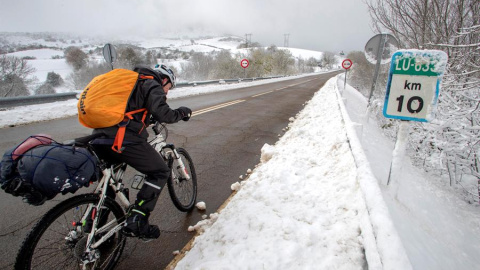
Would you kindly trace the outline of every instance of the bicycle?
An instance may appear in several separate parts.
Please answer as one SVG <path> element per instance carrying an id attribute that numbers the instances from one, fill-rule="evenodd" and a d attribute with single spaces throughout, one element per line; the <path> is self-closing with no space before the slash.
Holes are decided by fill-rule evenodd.
<path id="1" fill-rule="evenodd" d="M 129 190 L 123 183 L 123 177 L 128 164 L 109 164 L 98 158 L 92 145 L 92 141 L 104 135 L 100 134 L 92 134 L 63 144 L 88 148 L 98 160 L 103 175 L 92 193 L 77 195 L 60 203 L 48 211 L 33 227 L 23 242 L 16 258 L 15 269 L 113 269 L 117 263 L 122 253 L 126 243 L 126 236 L 120 232 L 125 223 L 126 214 L 132 206 L 129 200 Z M 172 171 L 167 183 L 170 196 L 176 208 L 184 212 L 191 211 L 195 205 L 197 193 L 197 182 L 195 170 L 191 157 L 184 148 L 177 148 L 172 144 L 167 144 L 168 131 L 165 124 L 156 122 L 152 127 L 156 136 L 149 142 L 162 156 Z M 139 189 L 143 179 L 143 175 L 136 175 L 131 188 Z"/>

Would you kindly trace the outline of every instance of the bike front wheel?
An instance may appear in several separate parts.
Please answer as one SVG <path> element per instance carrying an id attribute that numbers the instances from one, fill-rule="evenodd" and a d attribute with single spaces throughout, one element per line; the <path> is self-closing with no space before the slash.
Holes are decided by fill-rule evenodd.
<path id="1" fill-rule="evenodd" d="M 82 262 L 87 244 L 87 238 L 91 230 L 91 219 L 85 219 L 86 216 L 91 216 L 92 208 L 98 211 L 99 227 L 106 225 L 113 227 L 124 221 L 125 213 L 119 204 L 112 199 L 107 197 L 99 210 L 95 209 L 100 199 L 98 194 L 83 194 L 71 198 L 60 203 L 45 214 L 32 229 L 23 242 L 15 262 L 15 269 L 113 269 L 123 251 L 126 238 L 118 230 L 95 250 L 95 254 L 98 258 L 89 262 Z M 103 228 L 101 233 L 94 236 L 94 243 L 109 231 Z"/>
<path id="2" fill-rule="evenodd" d="M 180 158 L 185 166 L 185 170 L 183 173 L 181 167 L 176 159 L 171 160 L 171 166 L 172 172 L 170 176 L 167 181 L 167 184 L 170 196 L 176 208 L 183 212 L 191 211 L 195 205 L 197 194 L 197 179 L 192 159 L 186 150 L 182 148 L 176 148 L 177 151 Z M 185 174 L 189 175 L 189 179 L 183 176 Z"/>

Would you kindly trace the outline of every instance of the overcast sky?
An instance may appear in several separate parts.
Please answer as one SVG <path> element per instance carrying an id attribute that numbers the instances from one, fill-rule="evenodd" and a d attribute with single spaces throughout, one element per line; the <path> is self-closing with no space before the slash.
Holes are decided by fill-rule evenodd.
<path id="1" fill-rule="evenodd" d="M 265 46 L 273 45 L 284 46 L 285 34 L 289 34 L 288 42 L 290 47 L 323 51 L 340 51 L 363 50 L 366 43 L 374 34 L 370 27 L 370 18 L 363 0 L 182 0 L 67 0 L 0 0 L 0 32 L 7 32 L 52 32 L 87 33 L 104 36 L 108 34 L 118 36 L 154 36 L 175 37 L 190 32 L 229 34 L 243 37 L 247 34 L 251 34 L 251 41 L 260 43 Z"/>

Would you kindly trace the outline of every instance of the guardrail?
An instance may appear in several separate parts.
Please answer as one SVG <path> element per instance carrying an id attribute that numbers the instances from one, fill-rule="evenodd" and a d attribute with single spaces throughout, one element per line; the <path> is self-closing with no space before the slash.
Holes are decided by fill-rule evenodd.
<path id="1" fill-rule="evenodd" d="M 50 102 L 61 101 L 75 98 L 78 92 L 71 92 L 67 93 L 48 94 L 29 96 L 14 97 L 0 98 L 0 108 L 28 105 L 46 103 Z"/>
<path id="2" fill-rule="evenodd" d="M 0 109 L 5 108 L 19 106 L 38 104 L 46 103 L 50 102 L 61 101 L 75 98 L 79 91 L 75 92 L 53 94 L 48 94 L 28 96 L 14 97 L 0 98 Z M 230 79 L 216 80 L 193 82 L 189 82 L 177 83 L 177 87 L 190 87 L 200 85 L 217 84 L 236 83 L 276 78 L 285 77 L 283 76 L 274 76 L 270 77 L 253 78 L 237 79 Z"/>

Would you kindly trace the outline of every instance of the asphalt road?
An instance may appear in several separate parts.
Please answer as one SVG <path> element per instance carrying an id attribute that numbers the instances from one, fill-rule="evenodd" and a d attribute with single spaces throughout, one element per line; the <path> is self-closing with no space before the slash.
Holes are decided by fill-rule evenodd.
<path id="1" fill-rule="evenodd" d="M 198 178 L 198 201 L 206 202 L 207 210 L 201 211 L 196 209 L 190 213 L 179 212 L 173 205 L 167 192 L 163 192 L 150 219 L 151 224 L 158 224 L 162 233 L 159 239 L 146 243 L 136 239 L 129 239 L 117 269 L 164 269 L 174 258 L 173 252 L 182 249 L 196 233 L 188 231 L 188 227 L 202 220 L 202 215 L 213 213 L 220 207 L 231 194 L 230 185 L 240 180 L 238 176 L 246 174 L 247 169 L 252 169 L 259 163 L 261 147 L 266 143 L 274 145 L 289 122 L 289 118 L 295 116 L 327 80 L 340 72 L 334 72 L 273 83 L 204 95 L 172 100 L 168 102 L 172 108 L 188 106 L 195 112 L 190 121 L 169 125 L 169 142 L 186 149 L 192 155 Z M 0 269 L 11 269 L 18 249 L 29 228 L 50 208 L 67 197 L 59 195 L 42 206 L 35 207 L 25 204 L 19 198 L 0 192 L 0 254 Z M 0 149 L 2 153 L 32 134 L 44 133 L 51 134 L 58 142 L 90 134 L 90 130 L 81 126 L 74 116 L 70 118 L 48 121 L 15 127 L 0 129 Z M 135 174 L 132 169 L 127 175 Z M 85 189 L 76 193 L 89 191 Z M 132 192 L 130 198 L 136 195 Z"/>

